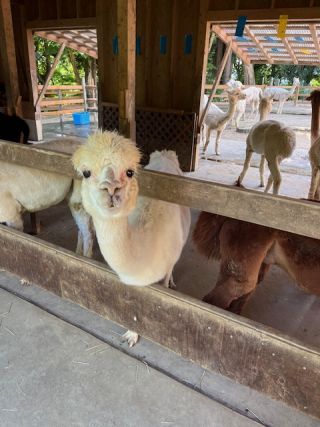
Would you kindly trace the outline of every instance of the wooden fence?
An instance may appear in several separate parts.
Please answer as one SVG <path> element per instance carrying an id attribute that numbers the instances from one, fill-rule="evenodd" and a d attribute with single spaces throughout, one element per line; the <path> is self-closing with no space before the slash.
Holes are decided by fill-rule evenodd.
<path id="1" fill-rule="evenodd" d="M 290 98 L 294 100 L 295 106 L 299 102 L 305 102 L 307 97 L 309 96 L 311 91 L 319 88 L 311 86 L 297 86 L 297 87 L 294 93 Z M 225 84 L 223 85 L 218 85 L 217 89 L 217 93 L 213 94 L 213 99 L 217 102 L 225 102 L 220 100 L 227 97 L 221 94 L 228 88 Z M 291 90 L 292 86 L 271 86 L 272 87 L 285 89 L 289 91 Z M 266 85 L 256 85 L 254 86 L 263 90 L 270 86 Z M 207 83 L 205 86 L 205 90 L 208 91 L 211 89 L 212 85 Z M 247 88 L 253 85 L 244 85 L 243 88 Z"/>
<path id="2" fill-rule="evenodd" d="M 98 108 L 97 105 L 98 100 L 97 97 L 97 87 L 94 85 L 85 85 L 84 83 L 81 85 L 55 85 L 47 87 L 45 94 L 40 103 L 41 109 L 41 114 L 44 116 L 59 116 L 61 121 L 63 115 L 67 115 L 76 112 L 87 111 L 97 113 Z M 39 84 L 38 88 L 39 94 L 43 87 L 43 86 Z"/>

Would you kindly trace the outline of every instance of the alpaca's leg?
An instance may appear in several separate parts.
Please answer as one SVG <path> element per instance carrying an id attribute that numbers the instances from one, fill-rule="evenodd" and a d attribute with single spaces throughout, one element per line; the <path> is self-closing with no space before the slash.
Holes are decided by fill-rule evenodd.
<path id="1" fill-rule="evenodd" d="M 267 185 L 264 191 L 266 193 L 268 193 L 273 183 L 273 178 L 271 174 L 271 172 L 268 178 Z"/>
<path id="2" fill-rule="evenodd" d="M 128 344 L 130 348 L 132 347 L 138 342 L 139 336 L 136 332 L 129 330 L 127 332 L 122 335 L 122 337 L 123 341 L 127 341 Z"/>
<path id="3" fill-rule="evenodd" d="M 1 200 L 0 207 L 0 224 L 13 228 L 20 231 L 23 231 L 23 227 L 22 212 L 21 206 L 17 200 L 13 198 L 10 192 L 0 192 L 0 199 Z"/>
<path id="4" fill-rule="evenodd" d="M 176 286 L 173 277 L 173 270 L 174 266 L 172 266 L 168 271 L 163 281 L 163 286 L 167 288 L 176 289 Z"/>
<path id="5" fill-rule="evenodd" d="M 246 156 L 244 164 L 243 169 L 237 180 L 236 185 L 240 186 L 241 185 L 245 175 L 250 165 L 250 163 L 253 153 L 253 151 L 247 146 L 246 152 Z"/>
<path id="6" fill-rule="evenodd" d="M 219 145 L 222 133 L 222 130 L 218 130 L 217 128 L 217 132 L 215 146 L 215 153 L 216 155 L 220 155 L 219 150 Z"/>
<path id="7" fill-rule="evenodd" d="M 79 255 L 83 255 L 90 258 L 92 257 L 92 253 L 94 236 L 94 231 L 91 217 L 85 210 L 82 205 L 81 192 L 81 183 L 76 180 L 73 184 L 73 189 L 68 201 L 69 207 L 73 217 L 77 225 L 78 229 L 78 238 L 76 252 Z"/>
<path id="8" fill-rule="evenodd" d="M 260 187 L 264 187 L 264 172 L 265 160 L 265 156 L 263 155 L 261 155 L 260 166 L 259 165 L 260 179 Z"/>
<path id="9" fill-rule="evenodd" d="M 211 133 L 211 130 L 209 126 L 206 126 L 207 130 L 206 128 L 206 141 L 204 146 L 204 150 L 203 151 L 206 158 L 206 153 L 208 145 L 209 145 Z"/>
<path id="10" fill-rule="evenodd" d="M 320 177 L 320 172 L 319 168 L 313 168 L 311 182 L 308 197 L 310 200 L 315 199 L 315 196 L 318 189 Z"/>
<path id="11" fill-rule="evenodd" d="M 222 227 L 219 235 L 220 241 L 220 246 L 221 262 L 219 275 L 217 283 L 214 289 L 204 297 L 204 301 L 218 306 L 224 309 L 228 309 L 239 313 L 243 305 L 258 283 L 261 266 L 268 252 L 274 241 L 274 232 L 269 229 L 253 224 L 232 220 L 228 220 Z"/>
<path id="12" fill-rule="evenodd" d="M 281 184 L 281 175 L 279 165 L 279 159 L 277 158 L 271 159 L 273 160 L 268 161 L 268 165 L 273 179 L 273 194 L 277 195 L 279 191 L 279 188 Z"/>

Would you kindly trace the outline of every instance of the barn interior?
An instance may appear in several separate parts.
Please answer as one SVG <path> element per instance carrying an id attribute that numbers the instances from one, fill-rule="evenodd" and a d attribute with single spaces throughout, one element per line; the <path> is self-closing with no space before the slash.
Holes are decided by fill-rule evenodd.
<path id="1" fill-rule="evenodd" d="M 212 85 L 206 83 L 206 72 L 212 31 L 246 64 L 277 63 L 320 66 L 320 4 L 315 0 L 269 0 L 261 3 L 250 0 L 229 0 L 222 3 L 214 0 L 167 0 L 160 2 L 149 0 L 99 0 L 88 2 L 81 0 L 0 0 L 0 25 L 1 43 L 0 82 L 4 82 L 6 95 L 5 112 L 21 116 L 29 125 L 33 147 L 0 141 L 0 160 L 74 177 L 69 157 L 76 147 L 67 141 L 74 131 L 57 129 L 56 135 L 67 137 L 58 152 L 41 145 L 44 101 L 42 97 L 36 71 L 34 35 L 53 40 L 97 58 L 98 78 L 91 86 L 97 86 L 93 110 L 98 115 L 96 123 L 76 130 L 77 136 L 84 141 L 97 125 L 104 130 L 116 130 L 135 141 L 143 154 L 142 164 L 146 164 L 152 151 L 161 149 L 176 150 L 184 175 L 174 178 L 158 172 L 144 171 L 139 178 L 141 195 L 192 207 L 192 228 L 186 245 L 174 271 L 176 290 L 163 290 L 158 284 L 144 289 L 123 286 L 107 266 L 95 241 L 93 262 L 75 254 L 77 229 L 66 202 L 36 213 L 37 224 L 40 228 L 35 236 L 29 235 L 34 225 L 28 212 L 24 215 L 25 232 L 21 233 L 0 224 L 0 266 L 3 270 L 0 281 L 4 324 L 1 331 L 8 349 L 5 358 L 14 360 L 20 343 L 11 344 L 20 334 L 11 326 L 7 307 L 28 301 L 68 323 L 90 336 L 90 348 L 104 343 L 142 362 L 140 368 L 132 368 L 135 388 L 146 380 L 140 376 L 141 367 L 163 373 L 196 393 L 186 398 L 196 406 L 185 415 L 180 399 L 177 418 L 171 405 L 154 424 L 153 413 L 130 411 L 131 418 L 103 418 L 103 402 L 99 402 L 95 422 L 86 418 L 82 425 L 252 425 L 317 425 L 320 415 L 318 382 L 320 369 L 319 294 L 305 292 L 290 275 L 274 264 L 243 309 L 240 316 L 201 301 L 217 282 L 221 262 L 207 259 L 198 253 L 192 241 L 192 230 L 201 210 L 319 240 L 319 203 L 306 200 L 311 178 L 308 157 L 310 142 L 311 105 L 303 91 L 286 105 L 282 119 L 301 136 L 297 154 L 284 163 L 280 196 L 266 195 L 258 186 L 258 156 L 247 176 L 244 189 L 234 187 L 245 157 L 245 139 L 253 121 L 243 121 L 239 132 L 227 128 L 219 157 L 213 153 L 214 139 L 212 135 L 208 159 L 203 157 L 199 126 L 203 93 L 211 93 Z M 20 383 L 18 405 L 7 404 L 12 390 L 2 402 L 7 425 L 18 425 L 25 412 L 28 425 L 32 425 L 32 417 L 21 400 Z M 132 350 L 119 343 L 122 330 L 119 326 L 136 330 L 143 337 Z M 276 37 L 280 15 L 288 15 L 287 36 L 281 40 Z M 50 412 L 50 423 L 56 416 L 64 426 L 76 421 L 77 408 L 72 409 L 74 418 L 69 419 L 64 407 L 61 416 Z M 239 16 L 246 16 L 247 22 L 243 38 L 233 37 Z M 113 333 L 100 333 L 93 324 L 101 316 Z M 151 313 L 147 319 L 135 315 L 137 306 L 143 313 Z M 228 104 L 217 94 L 218 104 L 225 111 Z M 89 382 L 91 373 L 75 372 Z M 81 316 L 93 316 L 87 328 Z M 79 368 L 85 368 L 89 362 L 80 357 Z M 62 330 L 56 333 L 68 337 L 73 331 Z M 14 380 L 6 370 L 7 385 Z M 271 118 L 278 120 L 275 104 Z M 20 279 L 32 284 L 26 287 L 19 284 Z M 48 136 L 56 136 L 52 125 Z M 163 362 L 157 361 L 157 354 L 162 354 Z M 92 365 L 97 369 L 105 369 L 102 365 Z M 52 322 L 43 316 L 42 323 Z M 142 402 L 131 401 L 139 408 Z M 204 397 L 209 399 L 205 402 L 197 402 Z M 19 375 L 25 375 L 21 365 Z M 11 366 L 7 359 L 3 366 Z"/>

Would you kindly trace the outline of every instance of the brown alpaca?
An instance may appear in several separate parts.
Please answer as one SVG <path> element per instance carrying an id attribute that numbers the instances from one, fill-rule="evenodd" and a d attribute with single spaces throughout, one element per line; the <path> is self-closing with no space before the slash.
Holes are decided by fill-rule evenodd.
<path id="1" fill-rule="evenodd" d="M 276 264 L 288 273 L 297 283 L 303 289 L 320 296 L 320 240 L 300 236 L 258 225 L 205 212 L 201 212 L 193 233 L 193 239 L 199 252 L 209 258 L 220 260 L 220 270 L 217 282 L 214 289 L 202 299 L 206 302 L 239 314 L 245 303 L 272 264 Z"/>
<path id="2" fill-rule="evenodd" d="M 314 90 L 307 99 L 311 101 L 312 108 L 311 129 L 311 146 L 309 152 L 309 157 L 312 171 L 312 175 L 310 187 L 308 197 L 310 199 L 320 200 L 320 189 L 319 185 L 320 181 L 320 134 L 319 130 L 320 124 L 320 90 Z"/>

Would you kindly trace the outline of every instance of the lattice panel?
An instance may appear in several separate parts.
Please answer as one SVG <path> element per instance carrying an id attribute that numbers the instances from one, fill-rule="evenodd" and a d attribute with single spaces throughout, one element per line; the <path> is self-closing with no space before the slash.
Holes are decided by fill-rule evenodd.
<path id="1" fill-rule="evenodd" d="M 149 156 L 153 151 L 163 149 L 174 150 L 178 155 L 181 168 L 185 171 L 191 171 L 192 167 L 192 158 L 194 146 L 195 123 L 196 113 L 180 113 L 157 111 L 149 111 L 141 109 L 137 109 L 136 114 L 136 133 L 137 143 L 144 153 L 143 163 L 147 163 Z"/>
<path id="2" fill-rule="evenodd" d="M 195 113 L 180 113 L 160 111 L 153 111 L 142 109 L 136 109 L 136 136 L 137 144 L 141 149 L 143 153 L 142 164 L 148 164 L 149 156 L 153 151 L 165 149 L 173 150 L 177 153 L 182 170 L 187 171 L 192 171 L 192 159 L 194 147 L 195 125 L 195 121 L 196 117 Z M 103 129 L 112 131 L 119 129 L 118 118 L 118 107 L 113 105 L 103 105 Z"/>
<path id="3" fill-rule="evenodd" d="M 103 105 L 103 129 L 106 130 L 112 131 L 117 130 L 119 130 L 119 113 L 118 106 L 112 105 Z"/>

